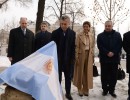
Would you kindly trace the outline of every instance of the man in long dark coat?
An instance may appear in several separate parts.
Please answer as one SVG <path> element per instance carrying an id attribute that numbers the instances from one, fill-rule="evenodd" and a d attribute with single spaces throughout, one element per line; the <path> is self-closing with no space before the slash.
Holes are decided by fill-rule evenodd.
<path id="1" fill-rule="evenodd" d="M 123 35 L 123 47 L 126 53 L 126 71 L 129 75 L 129 76 L 130 79 L 130 74 L 129 74 L 130 72 L 130 31 L 126 33 Z M 128 99 L 126 100 L 130 100 L 130 81 L 129 79 L 128 87 Z"/>
<path id="2" fill-rule="evenodd" d="M 21 17 L 20 20 L 20 26 L 11 30 L 10 33 L 9 37 L 8 52 L 7 57 L 8 55 L 10 62 L 11 60 L 11 64 L 13 64 L 23 59 L 28 56 L 33 52 L 34 42 L 34 36 L 33 32 L 28 29 L 27 28 L 27 18 L 23 17 Z"/>
<path id="3" fill-rule="evenodd" d="M 20 26 L 16 28 L 10 30 L 9 41 L 8 48 L 8 52 L 7 56 L 11 62 L 11 64 L 13 64 L 23 59 L 28 56 L 32 53 L 34 52 L 34 34 L 31 30 L 27 29 L 27 18 L 23 17 L 21 17 L 20 20 Z M 25 99 L 28 100 L 33 100 L 33 99 L 30 95 L 20 91 L 8 85 L 7 84 L 7 88 L 5 90 L 5 94 L 10 95 L 10 93 L 15 93 L 13 92 L 17 93 L 14 95 L 19 95 Z M 11 99 L 11 98 L 12 97 L 8 98 Z M 19 97 L 18 97 L 19 99 L 21 98 Z M 8 92 L 9 91 L 11 92 Z M 17 96 L 16 97 L 17 99 Z"/>
<path id="4" fill-rule="evenodd" d="M 122 45 L 122 39 L 120 33 L 114 30 L 113 31 L 113 26 L 112 21 L 106 21 L 105 24 L 105 30 L 101 33 L 98 35 L 97 40 L 97 44 L 99 51 L 99 55 L 101 67 L 101 80 L 103 92 L 102 95 L 105 96 L 106 96 L 108 92 L 109 92 L 109 93 L 112 97 L 116 98 L 118 96 L 115 93 L 115 88 L 117 81 L 117 75 L 118 65 L 120 62 L 120 56 Z"/>
<path id="5" fill-rule="evenodd" d="M 70 20 L 71 19 L 67 16 L 62 16 L 60 20 L 60 27 L 54 31 L 52 33 L 52 40 L 56 42 L 57 46 L 58 57 L 58 61 L 59 75 L 59 80 L 61 83 L 62 79 L 62 71 L 64 72 L 65 80 L 66 98 L 69 100 L 73 100 L 73 99 L 70 93 L 71 87 L 71 80 L 73 72 L 72 73 L 74 64 L 75 56 L 75 32 L 69 28 Z"/>

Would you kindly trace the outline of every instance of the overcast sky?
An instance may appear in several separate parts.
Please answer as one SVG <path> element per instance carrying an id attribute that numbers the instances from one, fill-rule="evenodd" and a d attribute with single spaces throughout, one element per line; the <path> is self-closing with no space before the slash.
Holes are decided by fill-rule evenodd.
<path id="1" fill-rule="evenodd" d="M 11 22 L 13 19 L 19 21 L 19 18 L 23 16 L 27 17 L 29 20 L 35 21 L 36 20 L 36 13 L 37 13 L 37 4 L 38 4 L 38 0 L 33 0 L 33 3 L 29 6 L 29 8 L 25 8 L 18 6 L 18 5 L 14 4 L 14 1 L 13 0 L 10 0 L 10 2 L 8 2 L 8 4 L 9 6 L 8 7 L 10 8 L 7 11 L 2 11 L 0 10 L 0 23 L 2 24 L 0 25 L 0 29 L 2 29 L 3 28 L 3 26 L 5 23 Z M 126 32 L 128 30 L 128 25 L 130 26 L 129 22 L 130 22 L 129 20 L 130 18 L 122 24 L 119 25 L 119 30 L 122 33 Z M 90 11 L 87 10 L 88 9 L 88 4 L 90 6 L 92 5 L 92 0 L 90 0 L 88 2 L 86 2 L 87 0 L 83 0 L 85 8 L 84 9 L 85 9 L 85 13 L 87 15 L 90 14 Z M 95 25 L 96 26 L 97 32 L 100 32 L 104 30 L 104 25 L 99 23 L 97 25 Z M 46 2 L 51 4 L 52 3 L 52 0 L 47 0 L 48 2 Z M 86 18 L 86 20 L 88 20 L 91 21 L 92 24 L 92 19 L 91 18 Z M 127 1 L 127 4 L 130 4 L 130 0 L 126 0 Z M 117 30 L 117 27 L 114 28 Z M 49 1 L 51 1 L 51 3 Z M 46 13 L 48 13 L 48 11 Z"/>
<path id="2" fill-rule="evenodd" d="M 8 6 L 9 4 L 8 9 L 9 10 L 5 11 L 0 10 L 0 14 L 1 12 L 0 17 L 0 22 L 3 23 L 7 23 L 12 21 L 13 20 L 19 21 L 20 17 L 26 17 L 30 20 L 34 20 L 32 21 L 36 20 L 37 6 L 38 0 L 33 0 L 33 2 L 30 6 L 29 4 L 29 7 L 25 7 L 24 9 L 24 7 L 20 7 L 19 5 L 14 3 L 13 0 L 10 0 L 10 2 L 8 2 Z M 1 28 L 2 28 L 1 24 L 0 27 Z"/>

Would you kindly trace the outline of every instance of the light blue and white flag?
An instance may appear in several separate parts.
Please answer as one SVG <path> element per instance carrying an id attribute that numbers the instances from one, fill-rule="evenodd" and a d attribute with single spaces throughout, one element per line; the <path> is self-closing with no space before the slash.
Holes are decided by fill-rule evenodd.
<path id="1" fill-rule="evenodd" d="M 60 82 L 59 84 L 58 71 L 57 56 L 57 52 L 56 45 L 53 41 L 51 42 L 40 49 L 24 59 L 14 64 L 8 68 L 0 74 L 0 84 L 6 83 L 11 86 L 19 90 L 29 94 L 37 100 L 63 100 L 63 97 Z"/>

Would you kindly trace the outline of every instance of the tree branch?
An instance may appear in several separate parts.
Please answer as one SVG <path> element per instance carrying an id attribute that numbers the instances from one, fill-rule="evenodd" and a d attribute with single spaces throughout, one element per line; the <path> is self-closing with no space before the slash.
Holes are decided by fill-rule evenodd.
<path id="1" fill-rule="evenodd" d="M 57 18 L 60 19 L 60 18 L 56 12 L 55 8 L 52 6 L 48 6 L 48 8 L 52 8 Z"/>
<path id="2" fill-rule="evenodd" d="M 1 9 L 3 5 L 7 2 L 9 1 L 7 0 L 3 1 L 0 5 L 0 7 Z"/>

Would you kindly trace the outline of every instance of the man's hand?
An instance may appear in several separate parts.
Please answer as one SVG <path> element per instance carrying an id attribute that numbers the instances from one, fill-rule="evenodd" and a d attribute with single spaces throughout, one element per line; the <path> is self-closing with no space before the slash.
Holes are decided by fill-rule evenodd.
<path id="1" fill-rule="evenodd" d="M 13 58 L 12 57 L 8 57 L 10 62 L 12 62 Z"/>
<path id="2" fill-rule="evenodd" d="M 112 52 L 110 52 L 106 55 L 109 57 L 113 57 L 114 55 L 114 53 Z"/>

